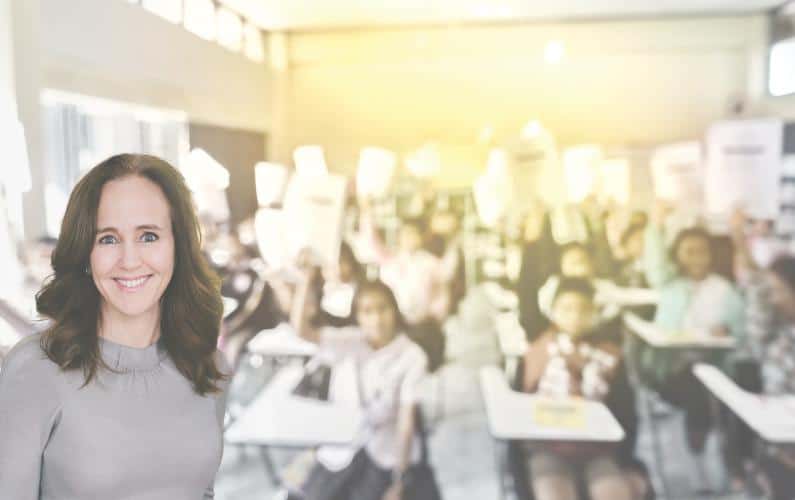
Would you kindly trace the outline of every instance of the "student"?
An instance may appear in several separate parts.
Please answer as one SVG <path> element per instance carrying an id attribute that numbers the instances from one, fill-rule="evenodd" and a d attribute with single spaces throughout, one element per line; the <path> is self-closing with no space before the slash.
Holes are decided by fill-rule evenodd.
<path id="1" fill-rule="evenodd" d="M 161 159 L 145 155 L 118 155 L 104 161 L 85 174 L 71 193 L 52 260 L 54 274 L 37 295 L 37 311 L 54 321 L 50 327 L 19 342 L 7 357 L 0 374 L 0 499 L 19 500 L 110 498 L 146 498 L 154 500 L 213 499 L 213 484 L 223 451 L 222 427 L 228 374 L 216 347 L 223 309 L 219 282 L 200 251 L 199 229 L 189 190 L 177 170 Z"/>
<path id="2" fill-rule="evenodd" d="M 560 274 L 551 276 L 541 288 L 538 293 L 539 311 L 549 319 L 551 315 L 552 298 L 556 295 L 556 290 L 561 279 L 574 277 L 588 280 L 596 290 L 595 302 L 597 307 L 598 318 L 599 323 L 606 323 L 617 318 L 620 311 L 620 302 L 624 300 L 620 295 L 620 289 L 610 280 L 596 277 L 595 265 L 590 251 L 583 243 L 573 242 L 560 247 Z"/>
<path id="3" fill-rule="evenodd" d="M 448 314 L 453 314 L 466 293 L 466 285 L 463 248 L 459 231 L 459 220 L 454 212 L 447 210 L 437 210 L 431 216 L 428 233 L 426 237 L 424 246 L 426 250 L 441 260 L 441 278 L 448 288 L 446 293 L 449 297 Z"/>
<path id="4" fill-rule="evenodd" d="M 423 248 L 425 231 L 425 224 L 423 219 L 404 219 L 400 225 L 398 247 L 397 251 L 391 251 L 384 246 L 376 232 L 368 201 L 364 200 L 362 204 L 361 232 L 366 244 L 374 253 L 380 268 L 380 279 L 392 289 L 396 297 L 402 314 L 410 325 L 419 325 L 431 322 L 440 324 L 447 318 L 450 308 L 450 299 L 449 288 L 445 280 L 444 267 L 441 260 Z"/>
<path id="5" fill-rule="evenodd" d="M 742 211 L 738 211 L 733 218 L 732 231 L 737 267 L 744 277 L 749 358 L 756 360 L 757 370 L 747 368 L 744 374 L 738 373 L 737 383 L 746 390 L 778 395 L 795 395 L 795 257 L 783 255 L 775 258 L 765 271 L 755 257 L 752 244 L 745 232 L 747 219 Z M 795 447 L 774 447 L 764 458 L 764 467 L 768 476 L 770 496 L 776 500 L 791 498 L 791 492 L 795 490 Z M 747 458 L 751 457 L 752 432 L 741 425 L 739 438 L 732 441 L 738 455 Z"/>
<path id="6" fill-rule="evenodd" d="M 586 278 L 562 278 L 556 289 L 551 311 L 551 324 L 548 330 L 531 344 L 525 357 L 524 391 L 554 397 L 577 396 L 595 400 L 604 400 L 608 395 L 621 361 L 619 344 L 594 337 L 597 312 L 594 302 L 595 289 Z M 592 500 L 614 500 L 631 499 L 637 496 L 618 462 L 613 449 L 591 444 L 551 443 L 544 445 L 527 444 L 529 478 L 536 500 L 573 500 L 579 498 L 577 485 L 583 481 Z"/>
<path id="7" fill-rule="evenodd" d="M 419 460 L 420 449 L 416 444 L 414 411 L 418 401 L 418 388 L 427 371 L 428 360 L 422 349 L 407 337 L 405 324 L 391 289 L 380 281 L 365 281 L 359 287 L 352 303 L 357 325 L 347 328 L 315 327 L 312 321 L 318 306 L 311 291 L 318 274 L 309 272 L 302 278 L 292 315 L 293 326 L 302 337 L 319 344 L 321 359 L 335 367 L 328 397 L 332 401 L 354 402 L 364 409 L 364 425 L 355 442 L 350 446 L 322 447 L 317 451 L 317 461 L 300 491 L 292 493 L 290 497 L 311 500 L 399 500 L 403 493 L 403 478 L 408 467 Z"/>
<path id="8" fill-rule="evenodd" d="M 616 283 L 622 286 L 640 288 L 648 288 L 645 276 L 643 264 L 645 224 L 630 224 L 623 232 L 620 239 L 620 244 L 623 250 L 624 259 L 620 264 L 616 279 Z"/>
<path id="9" fill-rule="evenodd" d="M 655 209 L 645 234 L 645 269 L 647 282 L 661 292 L 654 320 L 656 324 L 672 334 L 683 331 L 718 336 L 731 336 L 739 340 L 743 340 L 745 325 L 742 298 L 729 281 L 713 272 L 713 265 L 710 234 L 700 227 L 685 228 L 678 233 L 669 251 L 664 247 L 662 226 L 672 207 L 660 201 Z M 708 398 L 704 388 L 693 376 L 691 368 L 695 361 L 708 361 L 730 369 L 729 359 L 726 355 L 714 352 L 704 353 L 696 350 L 686 351 L 664 351 L 657 349 L 646 349 L 641 353 L 640 370 L 651 386 L 670 402 L 684 409 L 686 413 L 685 422 L 689 448 L 695 452 L 702 452 L 710 425 Z"/>
<path id="10" fill-rule="evenodd" d="M 553 237 L 550 216 L 548 212 L 541 203 L 536 202 L 525 216 L 522 234 L 523 244 L 522 259 L 517 287 L 517 294 L 519 298 L 519 318 L 528 340 L 534 340 L 548 325 L 548 319 L 540 312 L 538 300 L 538 292 L 548 279 L 559 270 L 560 250 Z"/>

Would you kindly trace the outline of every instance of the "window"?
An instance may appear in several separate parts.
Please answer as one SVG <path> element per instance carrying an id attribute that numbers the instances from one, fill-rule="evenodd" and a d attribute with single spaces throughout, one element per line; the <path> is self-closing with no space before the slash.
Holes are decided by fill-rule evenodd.
<path id="1" fill-rule="evenodd" d="M 186 29 L 200 37 L 207 40 L 214 40 L 216 37 L 216 17 L 215 6 L 212 0 L 185 0 L 184 18 L 183 22 Z"/>
<path id="2" fill-rule="evenodd" d="M 219 44 L 232 51 L 238 52 L 242 49 L 243 27 L 241 18 L 233 12 L 225 8 L 221 7 L 217 10 L 217 40 Z"/>
<path id="3" fill-rule="evenodd" d="M 263 62 L 265 57 L 264 50 L 264 43 L 261 31 L 255 26 L 250 23 L 247 23 L 244 28 L 244 54 L 250 59 L 256 62 Z"/>
<path id="4" fill-rule="evenodd" d="M 111 155 L 126 152 L 154 154 L 176 165 L 188 150 L 188 128 L 186 115 L 181 112 L 154 109 L 120 102 L 77 95 L 48 89 L 42 93 L 42 107 L 44 115 L 45 133 L 45 210 L 47 234 L 57 237 L 69 194 L 77 181 L 88 169 Z"/>
<path id="5" fill-rule="evenodd" d="M 254 62 L 265 62 L 265 49 L 262 31 L 255 25 L 247 21 L 240 15 L 226 7 L 217 6 L 217 0 L 125 0 L 131 4 L 139 4 L 148 11 L 175 24 L 182 24 L 185 29 L 205 40 L 214 41 L 231 51 L 241 53 Z"/>
<path id="6" fill-rule="evenodd" d="M 173 23 L 178 24 L 182 22 L 182 0 L 142 0 L 142 6 L 147 10 Z"/>
<path id="7" fill-rule="evenodd" d="M 795 37 L 789 39 L 780 41 L 771 46 L 770 57 L 769 91 L 774 96 L 781 96 L 791 94 L 795 94 Z"/>
<path id="8" fill-rule="evenodd" d="M 790 1 L 777 9 L 770 17 L 770 24 L 771 42 L 769 56 L 768 88 L 771 96 L 781 96 L 795 94 L 795 1 Z"/>

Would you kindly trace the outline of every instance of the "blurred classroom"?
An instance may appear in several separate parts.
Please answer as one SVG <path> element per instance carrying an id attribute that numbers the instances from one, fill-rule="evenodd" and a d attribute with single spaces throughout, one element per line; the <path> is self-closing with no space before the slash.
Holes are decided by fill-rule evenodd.
<path id="1" fill-rule="evenodd" d="M 71 190 L 87 171 L 115 153 L 144 153 L 165 159 L 180 170 L 190 188 L 201 226 L 203 254 L 220 278 L 225 309 L 218 346 L 234 371 L 226 402 L 223 460 L 214 485 L 216 500 L 294 499 L 318 461 L 355 442 L 373 461 L 401 451 L 393 434 L 360 432 L 381 408 L 351 405 L 364 389 L 339 382 L 348 374 L 344 356 L 328 361 L 295 319 L 306 313 L 318 329 L 364 328 L 366 311 L 357 293 L 383 282 L 398 308 L 386 329 L 399 330 L 422 355 L 422 377 L 402 383 L 393 406 L 412 398 L 415 458 L 445 500 L 530 499 L 795 499 L 795 0 L 375 0 L 0 0 L 0 226 L 0 362 L 19 340 L 47 328 L 34 299 L 52 270 L 50 262 Z M 396 377 L 397 361 L 377 352 L 368 355 L 371 379 Z"/>

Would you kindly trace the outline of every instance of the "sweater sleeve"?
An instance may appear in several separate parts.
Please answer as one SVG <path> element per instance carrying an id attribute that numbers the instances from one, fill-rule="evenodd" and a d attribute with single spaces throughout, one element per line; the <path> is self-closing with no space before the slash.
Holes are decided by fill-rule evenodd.
<path id="1" fill-rule="evenodd" d="M 39 335 L 34 335 L 19 342 L 8 355 L 0 372 L 0 498 L 19 500 L 39 500 L 42 456 L 61 412 L 56 390 L 58 367 L 45 358 L 39 346 Z"/>

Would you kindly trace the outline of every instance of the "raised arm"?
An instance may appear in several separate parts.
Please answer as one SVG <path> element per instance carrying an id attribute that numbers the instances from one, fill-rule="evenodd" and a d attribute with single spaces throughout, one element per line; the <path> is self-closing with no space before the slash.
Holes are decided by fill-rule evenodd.
<path id="1" fill-rule="evenodd" d="M 319 331 L 317 327 L 313 322 L 320 308 L 319 300 L 321 295 L 318 292 L 321 277 L 319 268 L 316 266 L 300 271 L 300 276 L 296 285 L 291 303 L 290 318 L 290 323 L 297 335 L 306 340 L 311 342 L 318 343 L 320 339 Z"/>
<path id="2" fill-rule="evenodd" d="M 759 269 L 751 255 L 749 246 L 745 230 L 747 223 L 747 218 L 745 213 L 739 206 L 734 212 L 730 220 L 730 234 L 734 250 L 734 258 L 733 265 L 735 274 L 740 282 L 745 283 L 753 279 L 753 275 L 757 273 Z"/>
<path id="3" fill-rule="evenodd" d="M 644 269 L 647 281 L 652 288 L 660 288 L 676 276 L 675 267 L 668 257 L 667 251 L 664 240 L 664 222 L 667 216 L 671 213 L 672 209 L 668 204 L 658 201 L 644 235 L 645 240 L 643 261 Z"/>
<path id="4" fill-rule="evenodd" d="M 365 199 L 360 201 L 360 232 L 359 237 L 362 244 L 369 249 L 375 259 L 377 264 L 382 265 L 394 256 L 385 245 L 378 233 L 375 226 L 374 219 L 372 214 L 371 203 L 369 199 Z"/>

